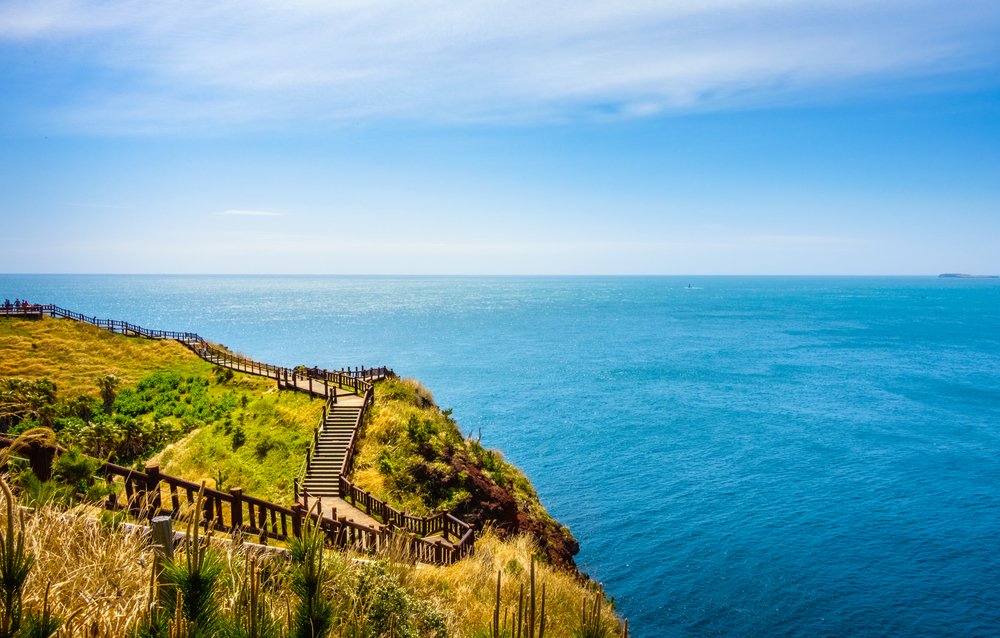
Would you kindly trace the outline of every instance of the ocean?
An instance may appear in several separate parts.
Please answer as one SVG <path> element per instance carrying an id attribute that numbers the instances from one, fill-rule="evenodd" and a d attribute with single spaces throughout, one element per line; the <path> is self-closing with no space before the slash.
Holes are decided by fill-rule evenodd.
<path id="1" fill-rule="evenodd" d="M 39 276 L 2 275 L 0 294 L 161 329 L 193 331 L 256 359 L 283 365 L 385 366 L 422 381 L 465 430 L 527 472 L 549 512 L 571 529 L 581 545 L 578 565 L 607 588 L 635 636 L 886 637 L 1000 636 L 1000 280 L 954 280 L 923 277 L 385 277 Z"/>

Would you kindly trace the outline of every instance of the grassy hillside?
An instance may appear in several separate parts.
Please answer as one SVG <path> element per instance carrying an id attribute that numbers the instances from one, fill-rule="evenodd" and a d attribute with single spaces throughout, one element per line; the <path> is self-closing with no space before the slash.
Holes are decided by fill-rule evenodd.
<path id="1" fill-rule="evenodd" d="M 84 395 L 100 397 L 94 379 L 108 373 L 120 376 L 127 387 L 154 372 L 171 371 L 183 376 L 211 374 L 212 366 L 175 341 L 157 341 L 123 336 L 83 323 L 47 317 L 41 320 L 0 318 L 0 378 L 17 377 L 28 379 L 48 378 L 56 384 L 62 397 Z"/>
<path id="2" fill-rule="evenodd" d="M 356 481 L 390 501 L 418 514 L 448 509 L 474 524 L 479 531 L 475 556 L 447 568 L 413 565 L 391 547 L 382 554 L 359 556 L 327 550 L 321 563 L 303 544 L 290 540 L 291 557 L 259 555 L 250 547 L 219 543 L 205 562 L 215 573 L 215 586 L 200 589 L 216 623 L 198 636 L 245 636 L 250 615 L 269 628 L 258 635 L 285 638 L 303 635 L 296 609 L 326 610 L 326 629 L 318 636 L 489 638 L 494 612 L 510 627 L 522 589 L 528 596 L 532 559 L 544 561 L 535 570 L 539 603 L 545 585 L 545 636 L 619 636 L 620 621 L 606 610 L 598 626 L 583 627 L 580 603 L 605 598 L 571 568 L 576 545 L 570 534 L 547 515 L 526 477 L 499 454 L 462 437 L 455 423 L 436 407 L 429 392 L 412 379 L 380 382 L 357 462 Z M 0 318 L 0 421 L 12 434 L 49 421 L 62 444 L 124 463 L 158 462 L 164 472 L 192 480 L 221 478 L 224 487 L 240 486 L 249 494 L 285 503 L 323 403 L 296 392 L 281 392 L 267 379 L 214 368 L 177 344 L 113 335 L 84 324 L 48 318 L 38 321 Z M 49 611 L 94 638 L 132 636 L 140 624 L 154 622 L 150 601 L 164 624 L 184 574 L 173 576 L 151 600 L 149 590 L 152 555 L 148 537 L 124 530 L 113 516 L 86 505 L 76 505 L 69 513 L 41 505 L 37 490 L 23 489 L 20 499 L 31 508 L 25 517 L 24 544 L 35 560 L 22 589 L 26 621 L 37 622 L 47 597 Z M 96 380 L 111 373 L 121 380 L 107 409 Z M 0 504 L 0 530 L 8 539 L 18 534 L 6 507 Z M 257 608 L 248 607 L 255 577 Z M 141 635 L 166 635 L 164 626 Z M 496 577 L 502 575 L 499 611 Z M 177 565 L 188 565 L 182 550 Z"/>
<path id="3" fill-rule="evenodd" d="M 499 617 L 508 630 L 499 635 L 510 638 L 521 590 L 529 601 L 531 558 L 538 550 L 529 536 L 503 540 L 489 531 L 480 538 L 474 557 L 443 569 L 412 565 L 390 550 L 382 554 L 360 556 L 328 550 L 315 572 L 319 607 L 328 610 L 323 638 L 492 638 L 489 628 L 496 610 L 497 572 L 501 573 Z M 147 536 L 120 527 L 93 524 L 86 518 L 95 513 L 79 506 L 68 513 L 45 507 L 25 516 L 25 550 L 36 559 L 22 590 L 25 614 L 36 617 L 44 606 L 76 636 L 115 638 L 135 635 L 136 630 L 158 616 L 162 624 L 175 588 L 169 580 L 151 600 L 160 602 L 150 614 L 150 578 L 153 553 Z M 296 549 L 291 560 L 279 554 L 262 554 L 250 546 L 214 542 L 207 561 L 216 574 L 202 581 L 202 598 L 213 612 L 212 625 L 196 635 L 207 637 L 247 636 L 248 592 L 253 576 L 258 582 L 256 606 L 257 636 L 275 638 L 310 636 L 310 632 L 295 631 L 307 559 Z M 596 599 L 595 591 L 569 573 L 544 565 L 536 565 L 536 602 L 540 614 L 543 584 L 545 588 L 545 636 L 556 638 L 576 637 L 610 638 L 620 636 L 620 622 L 606 607 L 597 630 L 581 633 L 581 604 Z M 17 526 L 7 527 L 7 509 L 0 499 L 0 530 L 19 536 Z M 183 543 L 176 556 L 179 566 L 187 564 Z"/>
<path id="4" fill-rule="evenodd" d="M 539 547 L 541 559 L 575 570 L 573 558 L 580 548 L 569 530 L 559 524 L 546 512 L 530 482 L 519 469 L 505 461 L 500 451 L 484 449 L 477 441 L 464 438 L 456 423 L 436 406 L 429 391 L 413 379 L 391 379 L 376 384 L 375 400 L 360 441 L 352 478 L 359 486 L 400 509 L 422 516 L 444 510 L 470 523 L 479 531 L 491 524 L 499 534 L 530 534 Z"/>
<path id="5" fill-rule="evenodd" d="M 215 368 L 175 341 L 156 341 L 114 334 L 89 325 L 62 319 L 29 320 L 0 318 L 0 381 L 7 380 L 0 398 L 0 410 L 20 407 L 22 413 L 6 419 L 3 424 L 12 434 L 39 425 L 53 427 L 62 446 L 79 447 L 89 455 L 139 467 L 147 463 L 160 463 L 161 471 L 190 480 L 208 479 L 210 486 L 242 487 L 247 494 L 290 505 L 292 498 L 292 479 L 297 473 L 322 410 L 322 403 L 298 392 L 278 391 L 273 380 Z M 119 380 L 110 414 L 105 406 L 96 380 L 111 374 Z M 44 379 L 53 381 L 54 391 L 46 397 Z M 31 402 L 48 402 L 32 411 Z"/>

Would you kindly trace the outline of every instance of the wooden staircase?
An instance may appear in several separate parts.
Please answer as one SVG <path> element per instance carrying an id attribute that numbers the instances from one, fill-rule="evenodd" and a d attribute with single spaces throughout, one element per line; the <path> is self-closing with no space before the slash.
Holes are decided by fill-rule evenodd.
<path id="1" fill-rule="evenodd" d="M 340 495 L 339 477 L 344 464 L 346 453 L 355 429 L 362 406 L 335 404 L 328 413 L 318 437 L 318 442 L 303 482 L 303 487 L 311 497 L 336 498 Z"/>

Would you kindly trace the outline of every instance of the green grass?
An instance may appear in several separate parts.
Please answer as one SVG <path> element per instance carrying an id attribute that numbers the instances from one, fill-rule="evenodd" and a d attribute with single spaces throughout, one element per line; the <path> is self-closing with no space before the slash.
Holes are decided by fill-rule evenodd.
<path id="1" fill-rule="evenodd" d="M 276 382 L 263 377 L 218 369 L 177 342 L 151 340 L 114 334 L 89 325 L 62 319 L 27 320 L 0 318 L 0 378 L 17 377 L 32 381 L 47 378 L 56 383 L 59 415 L 53 424 L 62 445 L 81 445 L 87 453 L 141 468 L 148 463 L 158 463 L 162 472 L 193 481 L 206 479 L 213 488 L 221 480 L 222 488 L 241 487 L 245 494 L 287 505 L 293 502 L 292 479 L 297 475 L 322 412 L 323 402 L 296 391 L 278 391 Z M 115 416 L 110 419 L 102 415 L 96 378 L 111 373 L 123 379 L 115 404 Z M 86 420 L 70 415 L 73 399 L 80 396 L 89 397 L 98 415 Z M 14 429 L 30 428 L 35 422 L 25 421 Z M 118 444 L 102 445 L 109 438 Z"/>
<path id="2" fill-rule="evenodd" d="M 210 486 L 216 486 L 221 477 L 222 488 L 241 487 L 246 494 L 281 504 L 290 505 L 293 501 L 293 479 L 298 473 L 312 438 L 312 433 L 322 414 L 323 401 L 311 399 L 303 393 L 271 391 L 254 394 L 245 407 L 236 408 L 227 418 L 198 428 L 151 459 L 149 463 L 159 463 L 161 472 L 193 480 L 207 479 Z M 241 445 L 234 435 L 238 428 L 246 438 Z"/>
<path id="3" fill-rule="evenodd" d="M 575 568 L 572 556 L 579 548 L 571 533 L 548 514 L 526 476 L 516 467 L 506 462 L 499 451 L 485 449 L 475 440 L 464 437 L 448 411 L 442 412 L 435 404 L 429 391 L 414 379 L 391 379 L 375 384 L 375 401 L 360 439 L 351 480 L 360 487 L 396 508 L 414 515 L 426 516 L 438 512 L 448 512 L 480 529 L 493 524 L 501 534 L 531 533 L 540 545 L 539 558 L 570 568 Z"/>
<path id="4" fill-rule="evenodd" d="M 56 383 L 61 396 L 87 395 L 95 398 L 99 396 L 94 379 L 105 374 L 116 374 L 123 378 L 124 385 L 133 385 L 151 373 L 170 370 L 183 376 L 211 374 L 212 365 L 200 359 L 184 346 L 174 341 L 158 341 L 118 335 L 84 323 L 47 317 L 40 320 L 0 318 L 0 378 L 19 377 L 32 380 L 47 377 Z"/>

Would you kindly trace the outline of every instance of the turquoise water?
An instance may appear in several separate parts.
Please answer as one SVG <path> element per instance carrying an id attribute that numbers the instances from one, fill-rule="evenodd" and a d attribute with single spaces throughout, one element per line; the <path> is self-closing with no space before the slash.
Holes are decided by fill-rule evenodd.
<path id="1" fill-rule="evenodd" d="M 583 547 L 576 561 L 612 593 L 636 636 L 1000 636 L 1000 433 L 1000 281 L 923 278 L 513 278 L 0 276 L 1 296 L 56 304 L 85 313 L 156 328 L 193 331 L 261 360 L 284 365 L 385 366 L 423 381 L 463 427 L 525 470 L 551 513 L 571 528 Z"/>

